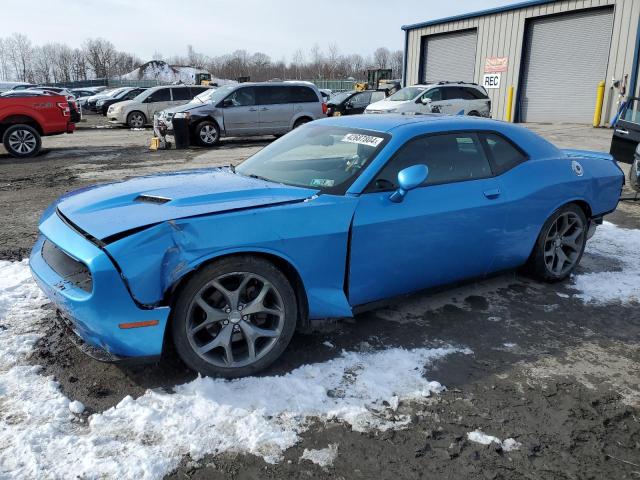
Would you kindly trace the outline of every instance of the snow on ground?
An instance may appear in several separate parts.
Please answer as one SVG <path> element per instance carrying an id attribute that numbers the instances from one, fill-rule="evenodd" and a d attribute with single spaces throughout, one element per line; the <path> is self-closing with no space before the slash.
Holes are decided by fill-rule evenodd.
<path id="1" fill-rule="evenodd" d="M 327 448 L 321 449 L 305 449 L 301 457 L 301 460 L 307 460 L 312 462 L 318 465 L 323 468 L 325 468 L 332 465 L 338 453 L 338 444 L 330 444 Z"/>
<path id="2" fill-rule="evenodd" d="M 466 433 L 468 440 L 477 443 L 484 445 L 488 445 L 494 443 L 501 446 L 502 450 L 506 452 L 517 450 L 523 445 L 512 438 L 508 438 L 502 441 L 497 437 L 485 434 L 480 430 L 474 430 L 476 431 Z"/>
<path id="3" fill-rule="evenodd" d="M 159 390 L 149 391 L 137 400 L 127 396 L 115 407 L 87 418 L 77 415 L 83 408 L 64 396 L 53 379 L 39 374 L 39 368 L 28 364 L 27 358 L 42 330 L 44 297 L 30 278 L 27 262 L 0 262 L 0 478 L 114 478 L 159 479 L 174 468 L 186 454 L 197 460 L 207 454 L 229 451 L 254 453 L 276 463 L 285 449 L 294 445 L 303 431 L 315 420 L 347 422 L 356 431 L 402 428 L 410 419 L 396 410 L 402 401 L 419 401 L 445 388 L 422 377 L 424 367 L 434 360 L 457 351 L 470 351 L 448 348 L 403 350 L 398 348 L 366 353 L 347 352 L 328 362 L 303 366 L 283 376 L 248 378 L 231 381 L 201 378 L 175 388 L 172 394 Z"/>
<path id="4" fill-rule="evenodd" d="M 620 262 L 622 267 L 622 271 L 608 271 L 578 274 L 573 277 L 574 282 L 573 287 L 581 292 L 575 296 L 586 302 L 593 303 L 602 303 L 619 302 L 624 303 L 640 301 L 640 229 L 624 229 L 606 221 L 603 225 L 599 226 L 594 236 L 587 244 L 585 255 L 592 255 L 610 257 Z"/>

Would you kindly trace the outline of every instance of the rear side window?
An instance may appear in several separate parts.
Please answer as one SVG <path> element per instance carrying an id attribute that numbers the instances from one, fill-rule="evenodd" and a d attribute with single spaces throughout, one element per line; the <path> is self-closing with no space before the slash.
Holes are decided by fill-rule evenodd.
<path id="1" fill-rule="evenodd" d="M 485 143 L 494 165 L 495 173 L 498 175 L 507 171 L 523 162 L 527 159 L 526 155 L 505 138 L 499 135 L 490 133 L 482 133 L 481 137 Z"/>
<path id="2" fill-rule="evenodd" d="M 148 97 L 147 102 L 151 103 L 154 102 L 160 102 L 171 101 L 171 93 L 169 88 L 164 88 L 158 90 L 154 92 Z"/>
<path id="3" fill-rule="evenodd" d="M 445 100 L 462 99 L 467 100 L 471 100 L 475 99 L 465 88 L 455 87 L 448 87 L 444 88 L 445 96 L 444 94 Z"/>
<path id="4" fill-rule="evenodd" d="M 197 86 L 195 87 L 190 87 L 190 97 L 191 99 L 208 89 L 207 87 L 201 87 Z"/>
<path id="5" fill-rule="evenodd" d="M 474 99 L 488 99 L 488 97 L 485 93 L 480 90 L 475 88 L 474 88 L 467 87 L 463 88 L 467 93 L 469 95 Z"/>
<path id="6" fill-rule="evenodd" d="M 308 87 L 302 86 L 292 86 L 287 88 L 290 93 L 291 103 L 302 103 L 319 102 L 318 97 L 314 90 Z"/>
<path id="7" fill-rule="evenodd" d="M 358 93 L 352 97 L 350 101 L 351 103 L 354 107 L 365 107 L 370 104 L 371 96 L 371 92 L 360 92 L 362 93 Z"/>
<path id="8" fill-rule="evenodd" d="M 192 98 L 190 94 L 190 89 L 187 87 L 183 87 L 181 88 L 174 88 L 172 89 L 173 93 L 173 101 L 189 100 Z"/>
<path id="9" fill-rule="evenodd" d="M 271 86 L 266 87 L 257 87 L 257 104 L 262 105 L 267 105 L 293 103 L 287 87 Z"/>
<path id="10" fill-rule="evenodd" d="M 383 169 L 376 178 L 373 187 L 370 191 L 388 190 L 397 188 L 397 173 L 403 169 L 418 164 L 424 164 L 430 169 L 425 185 L 449 183 L 490 177 L 492 173 L 489 161 L 477 135 L 473 133 L 458 133 L 426 136 L 414 139 L 405 144 Z"/>

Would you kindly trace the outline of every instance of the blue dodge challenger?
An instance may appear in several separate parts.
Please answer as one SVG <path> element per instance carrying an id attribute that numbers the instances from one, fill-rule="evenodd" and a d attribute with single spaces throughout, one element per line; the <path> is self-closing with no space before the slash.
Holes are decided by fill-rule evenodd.
<path id="1" fill-rule="evenodd" d="M 143 177 L 79 190 L 61 198 L 44 212 L 30 262 L 34 277 L 89 353 L 104 360 L 157 358 L 170 341 L 186 364 L 202 374 L 229 377 L 249 375 L 268 366 L 285 350 L 297 327 L 307 327 L 315 318 L 350 317 L 389 298 L 521 266 L 543 281 L 553 282 L 565 279 L 579 263 L 587 241 L 604 215 L 615 210 L 624 180 L 623 173 L 609 154 L 559 149 L 523 127 L 491 120 L 461 116 L 371 116 L 329 118 L 308 124 L 284 136 L 234 168 L 214 168 Z"/>

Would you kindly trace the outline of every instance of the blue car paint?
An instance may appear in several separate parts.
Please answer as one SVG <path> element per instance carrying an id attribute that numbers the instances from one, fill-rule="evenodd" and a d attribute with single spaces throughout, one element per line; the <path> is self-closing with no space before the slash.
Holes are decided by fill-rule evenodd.
<path id="1" fill-rule="evenodd" d="M 165 331 L 170 309 L 166 307 L 147 309 L 140 308 L 131 297 L 119 273 L 105 252 L 63 223 L 55 211 L 51 211 L 40 223 L 40 230 L 42 234 L 36 242 L 30 258 L 30 266 L 34 277 L 40 287 L 64 316 L 73 321 L 76 333 L 88 343 L 119 357 L 143 357 L 160 355 Z M 44 261 L 41 252 L 45 237 L 76 259 L 84 263 L 92 271 L 93 285 L 92 292 L 87 292 L 64 280 Z M 147 321 L 158 320 L 158 326 L 124 330 L 119 327 L 119 323 Z"/>
<path id="2" fill-rule="evenodd" d="M 346 252 L 349 227 L 358 199 L 350 196 L 320 195 L 305 202 L 240 211 L 217 215 L 171 221 L 153 227 L 120 240 L 105 247 L 121 266 L 124 275 L 128 278 L 133 294 L 140 303 L 156 304 L 162 300 L 166 291 L 184 275 L 210 259 L 224 255 L 243 252 L 254 252 L 275 255 L 294 267 L 302 279 L 308 299 L 310 318 L 344 317 L 353 314 L 343 290 L 346 262 Z M 145 250 L 158 252 L 159 256 L 140 256 L 139 252 Z"/>
<path id="3" fill-rule="evenodd" d="M 57 208 L 76 225 L 96 238 L 100 239 L 144 225 L 148 225 L 174 219 L 246 208 L 302 200 L 316 194 L 318 190 L 280 185 L 265 181 L 241 176 L 219 169 L 209 170 L 195 170 L 142 177 L 123 182 L 97 186 L 85 189 L 79 194 L 65 197 L 58 203 Z M 166 204 L 137 200 L 141 195 L 150 197 L 172 199 Z"/>
<path id="4" fill-rule="evenodd" d="M 556 208 L 571 201 L 585 201 L 595 217 L 615 209 L 624 176 L 608 154 L 561 150 L 526 129 L 506 123 L 470 117 L 374 115 L 370 116 L 334 117 L 314 123 L 386 132 L 392 137 L 343 195 L 318 194 L 318 190 L 279 185 L 214 169 L 155 176 L 91 188 L 64 197 L 44 214 L 40 229 L 44 237 L 89 266 L 94 276 L 94 290 L 89 297 L 66 285 L 60 288 L 60 280 L 41 258 L 39 240 L 32 253 L 31 264 L 34 274 L 47 294 L 79 327 L 79 333 L 89 342 L 123 356 L 151 356 L 159 353 L 170 308 L 162 306 L 174 285 L 205 262 L 228 254 L 252 252 L 274 256 L 291 265 L 303 282 L 310 318 L 351 316 L 355 306 L 396 295 L 521 265 L 527 260 L 542 225 Z M 389 202 L 390 192 L 362 193 L 378 172 L 405 142 L 419 135 L 454 131 L 493 131 L 510 138 L 528 154 L 529 160 L 501 175 L 492 178 L 415 188 L 399 203 Z M 160 320 L 158 327 L 119 331 L 118 322 L 152 319 Z M 77 227 L 96 239 L 114 239 L 106 245 L 96 246 L 59 219 L 56 207 Z M 174 199 L 164 205 L 135 201 L 140 194 Z M 583 165 L 585 174 L 578 178 L 570 164 L 576 159 Z"/>

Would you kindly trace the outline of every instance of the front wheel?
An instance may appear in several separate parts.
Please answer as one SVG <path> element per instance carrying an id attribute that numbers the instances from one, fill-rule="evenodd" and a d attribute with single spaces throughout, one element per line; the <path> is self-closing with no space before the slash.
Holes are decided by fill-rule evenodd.
<path id="1" fill-rule="evenodd" d="M 188 366 L 203 375 L 231 378 L 251 375 L 267 367 L 281 355 L 292 338 L 297 323 L 297 305 L 294 291 L 285 276 L 271 262 L 255 257 L 232 257 L 211 264 L 198 271 L 179 292 L 175 303 L 172 325 L 173 340 L 179 355 Z"/>
<path id="2" fill-rule="evenodd" d="M 3 144 L 10 155 L 19 158 L 26 158 L 34 156 L 40 151 L 41 145 L 41 138 L 38 132 L 31 126 L 19 124 L 11 126 L 5 131 L 3 139 Z"/>
<path id="3" fill-rule="evenodd" d="M 143 128 L 146 123 L 146 118 L 143 112 L 135 111 L 130 113 L 127 117 L 127 125 L 131 128 Z"/>
<path id="4" fill-rule="evenodd" d="M 587 219 L 582 209 L 574 204 L 569 204 L 555 211 L 545 223 L 539 236 L 527 266 L 529 271 L 537 278 L 550 283 L 561 281 L 568 277 L 579 263 L 583 254 L 586 243 L 587 229 Z"/>
<path id="5" fill-rule="evenodd" d="M 293 129 L 295 129 L 311 121 L 309 118 L 304 117 L 297 120 L 296 120 L 293 126 Z"/>
<path id="6" fill-rule="evenodd" d="M 203 121 L 197 125 L 195 132 L 196 141 L 200 146 L 207 147 L 211 147 L 215 145 L 219 142 L 220 138 L 220 131 L 218 127 L 214 122 L 208 121 Z"/>

